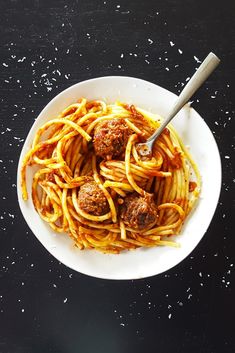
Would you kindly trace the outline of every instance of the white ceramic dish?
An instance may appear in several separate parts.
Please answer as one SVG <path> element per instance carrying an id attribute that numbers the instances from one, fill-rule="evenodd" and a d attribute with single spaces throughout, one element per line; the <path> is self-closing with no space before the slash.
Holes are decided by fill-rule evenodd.
<path id="1" fill-rule="evenodd" d="M 181 248 L 161 247 L 146 249 L 139 249 L 115 255 L 102 254 L 93 250 L 81 251 L 75 248 L 72 241 L 67 235 L 57 234 L 40 218 L 34 209 L 31 198 L 26 203 L 22 200 L 19 174 L 21 162 L 23 157 L 30 147 L 35 132 L 42 124 L 56 116 L 61 110 L 81 97 L 89 99 L 102 99 L 108 102 L 113 102 L 117 99 L 127 103 L 132 103 L 146 110 L 165 116 L 176 98 L 174 94 L 152 83 L 143 80 L 127 77 L 113 76 L 111 77 L 103 77 L 81 82 L 72 86 L 59 94 L 42 110 L 31 129 L 24 144 L 19 161 L 17 187 L 19 204 L 24 217 L 29 226 L 38 239 L 53 256 L 69 267 L 79 272 L 92 276 L 107 279 L 137 279 L 159 274 L 171 268 L 179 263 L 192 252 L 204 235 L 212 219 L 218 202 L 221 185 L 221 163 L 217 145 L 211 132 L 202 117 L 193 109 L 188 106 L 182 109 L 174 119 L 173 124 L 182 138 L 185 144 L 190 146 L 190 151 L 200 170 L 202 177 L 202 190 L 198 204 L 185 224 L 181 233 L 176 239 L 181 244 Z M 27 169 L 27 186 L 29 191 L 31 190 L 32 176 L 32 170 Z"/>

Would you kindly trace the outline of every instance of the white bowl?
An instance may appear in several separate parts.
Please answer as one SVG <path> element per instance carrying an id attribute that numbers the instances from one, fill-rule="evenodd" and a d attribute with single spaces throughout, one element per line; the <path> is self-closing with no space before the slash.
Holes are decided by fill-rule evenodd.
<path id="1" fill-rule="evenodd" d="M 171 268 L 179 263 L 190 254 L 205 234 L 214 214 L 218 202 L 221 185 L 221 161 L 216 143 L 210 130 L 201 116 L 193 109 L 187 106 L 174 118 L 173 123 L 186 145 L 190 145 L 190 151 L 199 168 L 202 178 L 202 189 L 199 202 L 182 229 L 181 234 L 176 238 L 182 247 L 178 248 L 164 247 L 142 248 L 116 255 L 99 253 L 93 250 L 81 251 L 74 247 L 72 240 L 66 234 L 56 234 L 45 222 L 40 219 L 33 206 L 31 196 L 26 203 L 22 199 L 20 185 L 20 168 L 23 157 L 30 147 L 36 130 L 44 123 L 53 118 L 67 106 L 81 97 L 85 97 L 89 100 L 94 99 L 102 99 L 110 103 L 118 100 L 128 103 L 132 103 L 139 107 L 160 115 L 164 117 L 176 99 L 176 95 L 161 87 L 143 80 L 129 77 L 112 76 L 92 79 L 74 85 L 57 95 L 41 112 L 29 132 L 22 150 L 19 162 L 17 186 L 19 204 L 24 217 L 29 226 L 38 239 L 51 254 L 65 265 L 81 273 L 100 278 L 109 279 L 137 279 L 159 274 Z M 28 167 L 27 174 L 27 187 L 30 192 L 32 181 L 33 171 Z"/>

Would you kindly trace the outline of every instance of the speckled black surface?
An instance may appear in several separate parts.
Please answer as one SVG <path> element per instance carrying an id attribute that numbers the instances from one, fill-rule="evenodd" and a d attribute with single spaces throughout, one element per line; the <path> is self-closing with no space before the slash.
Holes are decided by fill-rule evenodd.
<path id="1" fill-rule="evenodd" d="M 0 206 L 0 353 L 26 353 L 30 352 L 57 353 L 117 353 L 148 352 L 171 353 L 235 353 L 234 323 L 235 319 L 235 245 L 234 198 L 235 173 L 231 170 L 234 159 L 234 86 L 235 82 L 234 57 L 235 28 L 234 24 L 235 0 L 213 1 L 177 0 L 63 1 L 17 0 L 8 1 L 0 0 L 0 85 L 1 93 Z M 30 127 L 40 111 L 56 94 L 75 83 L 90 78 L 106 75 L 128 75 L 149 80 L 177 93 L 204 57 L 212 50 L 222 59 L 221 65 L 196 95 L 193 105 L 206 120 L 218 143 L 223 167 L 223 182 L 220 200 L 215 216 L 204 238 L 190 256 L 175 268 L 159 276 L 137 281 L 108 281 L 91 278 L 72 271 L 59 263 L 46 251 L 30 231 L 19 210 L 16 194 L 16 169 L 21 148 Z M 198 143 L 207 143 L 198 137 Z"/>

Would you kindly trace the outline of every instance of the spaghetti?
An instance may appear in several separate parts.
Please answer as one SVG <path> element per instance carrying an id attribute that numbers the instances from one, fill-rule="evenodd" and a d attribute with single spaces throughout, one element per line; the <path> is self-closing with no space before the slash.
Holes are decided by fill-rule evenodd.
<path id="1" fill-rule="evenodd" d="M 117 102 L 109 105 L 102 101 L 88 101 L 84 98 L 68 107 L 56 118 L 44 124 L 36 133 L 30 150 L 24 157 L 21 170 L 21 183 L 23 199 L 28 200 L 26 184 L 26 166 L 36 166 L 32 184 L 32 200 L 35 208 L 39 215 L 56 232 L 69 234 L 79 249 L 95 249 L 105 253 L 118 253 L 123 250 L 163 245 L 178 246 L 170 237 L 179 233 L 185 220 L 197 201 L 200 190 L 200 176 L 196 165 L 173 127 L 165 129 L 154 145 L 151 159 L 144 158 L 139 155 L 135 144 L 146 140 L 161 124 L 161 118 L 138 108 Z"/>

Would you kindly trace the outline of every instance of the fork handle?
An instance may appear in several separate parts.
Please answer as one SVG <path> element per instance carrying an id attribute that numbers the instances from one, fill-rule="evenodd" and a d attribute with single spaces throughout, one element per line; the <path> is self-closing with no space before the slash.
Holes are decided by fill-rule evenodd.
<path id="1" fill-rule="evenodd" d="M 165 120 L 164 120 L 162 124 L 148 140 L 152 142 L 157 138 L 172 119 L 189 100 L 209 76 L 213 72 L 220 62 L 220 60 L 214 53 L 210 52 L 194 74 L 188 82 L 178 97 L 172 109 Z"/>

